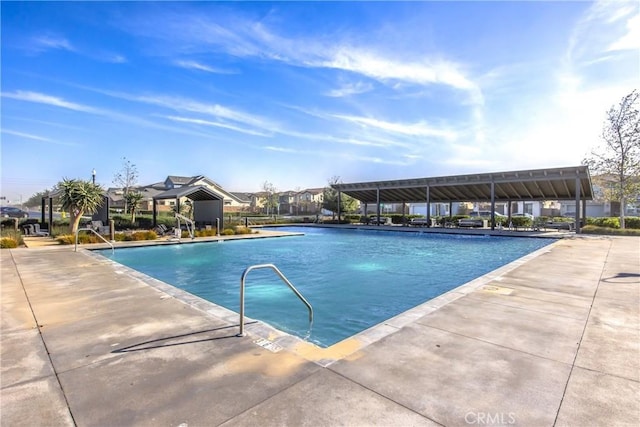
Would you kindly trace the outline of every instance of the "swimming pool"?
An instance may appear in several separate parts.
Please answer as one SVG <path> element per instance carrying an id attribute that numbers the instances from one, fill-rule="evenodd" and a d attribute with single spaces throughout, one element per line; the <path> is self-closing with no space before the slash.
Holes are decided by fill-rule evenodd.
<path id="1" fill-rule="evenodd" d="M 314 307 L 314 324 L 309 332 L 307 309 L 271 270 L 253 270 L 246 278 L 245 315 L 263 321 L 281 330 L 307 339 L 320 346 L 329 346 L 446 292 L 551 243 L 549 239 L 521 238 L 355 230 L 305 227 L 279 228 L 283 231 L 303 232 L 304 236 L 174 245 L 153 246 L 119 249 L 110 258 L 120 263 L 234 311 L 239 311 L 239 287 L 241 274 L 249 265 L 274 263 Z"/>

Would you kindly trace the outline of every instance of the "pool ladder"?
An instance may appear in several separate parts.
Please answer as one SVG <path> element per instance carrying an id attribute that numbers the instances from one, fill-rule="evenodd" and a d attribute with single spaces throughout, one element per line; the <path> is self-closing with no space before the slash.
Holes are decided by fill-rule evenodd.
<path id="1" fill-rule="evenodd" d="M 246 268 L 241 277 L 240 298 L 240 317 L 239 332 L 238 336 L 245 336 L 244 329 L 244 304 L 245 284 L 245 280 L 248 273 L 253 270 L 267 268 L 272 269 L 280 278 L 296 295 L 307 307 L 309 312 L 309 317 L 310 329 L 313 322 L 313 311 L 312 307 L 309 303 L 277 267 L 273 264 L 258 264 Z"/>
<path id="2" fill-rule="evenodd" d="M 90 231 L 110 246 L 112 251 L 112 256 L 114 253 L 114 245 L 93 229 L 91 228 L 78 228 L 75 233 L 75 242 L 74 251 L 77 252 L 78 240 L 80 230 L 81 231 Z"/>

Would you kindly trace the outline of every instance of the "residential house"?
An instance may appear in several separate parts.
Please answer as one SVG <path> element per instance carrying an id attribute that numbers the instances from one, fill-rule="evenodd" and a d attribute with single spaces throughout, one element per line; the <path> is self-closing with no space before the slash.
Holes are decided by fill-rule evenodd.
<path id="1" fill-rule="evenodd" d="M 209 188 L 224 197 L 224 212 L 238 212 L 250 210 L 250 200 L 240 198 L 233 193 L 227 191 L 214 181 L 202 175 L 198 175 L 191 178 L 185 185 L 192 186 L 199 186 L 201 185 Z M 172 177 L 176 179 L 180 177 Z"/>
<path id="2" fill-rule="evenodd" d="M 146 211 L 151 212 L 153 209 L 153 198 L 157 195 L 168 190 L 185 186 L 204 186 L 209 188 L 224 197 L 224 212 L 231 212 L 246 211 L 250 209 L 251 203 L 250 199 L 242 196 L 242 193 L 232 193 L 225 190 L 218 184 L 214 181 L 202 175 L 190 177 L 174 176 L 169 175 L 164 181 L 142 186 L 136 186 L 131 188 L 132 191 L 138 191 L 144 195 L 139 207 L 140 211 Z M 122 188 L 109 188 L 106 193 L 110 200 L 110 207 L 117 209 L 124 209 L 124 192 Z M 157 211 L 171 211 L 176 203 L 175 200 L 168 199 L 166 200 L 157 200 Z"/>
<path id="3" fill-rule="evenodd" d="M 286 191 L 278 193 L 278 208 L 277 213 L 281 215 L 297 215 L 296 195 L 297 193 L 293 191 Z"/>
<path id="4" fill-rule="evenodd" d="M 255 213 L 266 213 L 267 209 L 266 209 L 268 193 L 264 191 L 261 192 L 249 193 L 248 194 L 250 202 L 250 210 Z"/>
<path id="5" fill-rule="evenodd" d="M 323 204 L 324 188 L 309 188 L 296 193 L 295 200 L 297 208 L 297 214 L 301 215 L 312 214 L 316 214 L 321 211 Z"/>

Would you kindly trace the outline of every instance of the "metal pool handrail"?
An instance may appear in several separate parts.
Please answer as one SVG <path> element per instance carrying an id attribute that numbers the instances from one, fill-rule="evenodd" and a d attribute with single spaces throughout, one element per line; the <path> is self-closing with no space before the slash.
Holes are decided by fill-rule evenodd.
<path id="1" fill-rule="evenodd" d="M 311 325 L 313 322 L 313 311 L 312 307 L 309 303 L 294 286 L 274 264 L 261 264 L 255 265 L 246 268 L 241 277 L 240 298 L 240 319 L 239 332 L 238 336 L 245 336 L 244 331 L 244 304 L 245 282 L 247 274 L 252 270 L 256 269 L 269 268 L 276 272 L 276 273 L 281 279 L 296 295 L 307 307 L 309 311 L 309 321 Z"/>
<path id="2" fill-rule="evenodd" d="M 78 239 L 79 231 L 90 231 L 97 235 L 97 236 L 110 246 L 112 250 L 112 256 L 114 253 L 114 246 L 111 242 L 107 241 L 104 237 L 91 228 L 79 228 L 76 230 L 75 237 L 75 242 L 74 251 L 77 252 Z"/>

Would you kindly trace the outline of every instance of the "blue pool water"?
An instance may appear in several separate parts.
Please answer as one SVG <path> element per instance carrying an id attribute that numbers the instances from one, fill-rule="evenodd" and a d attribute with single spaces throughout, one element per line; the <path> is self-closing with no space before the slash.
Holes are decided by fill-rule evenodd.
<path id="1" fill-rule="evenodd" d="M 281 330 L 303 337 L 321 346 L 328 346 L 396 315 L 551 243 L 548 239 L 447 235 L 299 227 L 278 230 L 302 232 L 306 235 L 275 238 L 119 249 L 110 258 L 153 277 L 232 310 L 238 312 L 240 279 L 244 269 L 253 264 L 274 263 L 314 307 L 314 323 L 310 333 L 306 308 L 272 270 L 253 270 L 246 278 L 245 316 L 264 321 Z"/>

